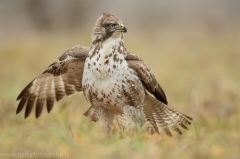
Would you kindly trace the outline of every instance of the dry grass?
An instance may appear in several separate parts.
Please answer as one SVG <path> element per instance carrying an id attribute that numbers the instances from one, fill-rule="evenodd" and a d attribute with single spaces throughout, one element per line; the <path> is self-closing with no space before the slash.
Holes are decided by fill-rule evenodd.
<path id="1" fill-rule="evenodd" d="M 18 103 L 14 101 L 18 94 L 24 86 L 40 73 L 66 49 L 76 44 L 89 45 L 90 37 L 84 35 L 79 39 L 79 33 L 48 35 L 44 34 L 32 35 L 22 38 L 18 38 L 7 41 L 1 41 L 0 48 L 1 56 L 0 60 L 1 66 L 0 91 L 1 95 L 0 100 L 1 107 L 0 116 L 0 152 L 67 152 L 71 158 L 96 158 L 100 159 L 111 158 L 117 159 L 130 158 L 134 159 L 151 158 L 183 158 L 187 159 L 198 158 L 240 158 L 239 148 L 240 118 L 240 93 L 240 62 L 239 29 L 234 36 L 222 35 L 207 35 L 197 34 L 193 36 L 186 34 L 176 37 L 172 34 L 168 33 L 162 36 L 132 35 L 126 35 L 127 48 L 140 55 L 145 62 L 151 66 L 158 80 L 166 92 L 170 105 L 179 110 L 195 118 L 194 124 L 189 127 L 189 131 L 184 131 L 184 135 L 179 136 L 174 132 L 174 137 L 170 138 L 163 134 L 149 136 L 142 131 L 138 133 L 117 132 L 107 139 L 97 123 L 93 124 L 81 114 L 89 107 L 82 94 L 75 94 L 66 100 L 66 98 L 56 105 L 50 115 L 43 113 L 39 120 L 35 119 L 33 113 L 26 121 L 23 117 L 23 113 L 16 116 L 15 111 Z"/>

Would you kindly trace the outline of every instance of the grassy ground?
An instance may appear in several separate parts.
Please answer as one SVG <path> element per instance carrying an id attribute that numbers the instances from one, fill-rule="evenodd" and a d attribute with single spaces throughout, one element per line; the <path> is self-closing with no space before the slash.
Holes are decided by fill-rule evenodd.
<path id="1" fill-rule="evenodd" d="M 22 113 L 16 116 L 15 112 L 18 102 L 15 101 L 18 94 L 25 86 L 59 56 L 66 49 L 76 44 L 89 45 L 89 32 L 82 36 L 82 31 L 66 35 L 66 34 L 47 35 L 43 33 L 36 35 L 32 34 L 24 37 L 1 41 L 0 48 L 0 63 L 1 67 L 0 90 L 1 95 L 0 100 L 1 109 L 0 114 L 0 152 L 8 153 L 13 152 L 50 152 L 63 153 L 66 157 L 83 158 L 96 158 L 101 159 L 110 158 L 119 159 L 130 158 L 134 159 L 157 158 L 182 158 L 187 159 L 198 158 L 202 159 L 213 158 L 240 158 L 240 140 L 239 136 L 240 130 L 240 65 L 239 61 L 240 57 L 240 29 L 233 34 L 210 35 L 198 33 L 191 35 L 183 33 L 177 34 L 168 32 L 158 36 L 153 33 L 149 35 L 143 33 L 136 35 L 126 34 L 126 41 L 128 49 L 140 55 L 145 62 L 153 69 L 158 80 L 166 92 L 170 105 L 195 119 L 193 125 L 189 126 L 189 131 L 184 131 L 184 135 L 180 136 L 176 134 L 171 138 L 163 134 L 149 136 L 143 132 L 133 133 L 124 133 L 118 132 L 107 139 L 97 123 L 93 124 L 81 114 L 91 105 L 86 102 L 82 94 L 76 93 L 72 96 L 63 100 L 55 105 L 53 111 L 48 115 L 45 110 L 39 119 L 35 119 L 33 114 L 25 120 Z"/>

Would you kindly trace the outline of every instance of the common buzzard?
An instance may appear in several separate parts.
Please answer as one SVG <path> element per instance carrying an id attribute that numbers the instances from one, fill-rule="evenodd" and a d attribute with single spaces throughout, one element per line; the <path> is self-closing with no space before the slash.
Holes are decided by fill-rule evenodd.
<path id="1" fill-rule="evenodd" d="M 83 92 L 86 99 L 91 103 L 91 107 L 83 115 L 90 116 L 93 121 L 99 121 L 101 126 L 105 132 L 109 133 L 113 124 L 113 120 L 117 120 L 121 126 L 125 127 L 131 124 L 147 125 L 150 133 L 159 133 L 158 127 L 161 127 L 166 134 L 171 136 L 170 127 L 181 135 L 182 133 L 178 126 L 187 129 L 186 125 L 191 123 L 192 118 L 178 111 L 167 105 L 168 104 L 166 96 L 163 90 L 157 81 L 152 70 L 135 54 L 127 50 L 123 38 L 123 33 L 127 32 L 126 27 L 120 19 L 111 13 L 107 12 L 102 14 L 97 21 L 93 31 L 91 44 L 90 48 L 78 45 L 66 51 L 41 74 L 34 79 L 31 83 L 27 85 L 19 95 L 17 100 L 20 100 L 16 113 L 20 113 L 26 105 L 25 114 L 25 119 L 29 116 L 34 105 L 36 102 L 36 119 L 41 115 L 44 103 L 46 102 L 48 113 L 52 110 L 55 100 L 59 101 L 66 95 L 71 95 L 76 91 Z M 124 122 L 120 122 L 119 118 L 124 119 Z"/>

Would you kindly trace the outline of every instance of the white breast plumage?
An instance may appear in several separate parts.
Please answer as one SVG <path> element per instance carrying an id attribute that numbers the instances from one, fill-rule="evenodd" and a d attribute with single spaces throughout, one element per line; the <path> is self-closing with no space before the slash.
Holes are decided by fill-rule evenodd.
<path id="1" fill-rule="evenodd" d="M 133 89 L 144 90 L 140 82 L 137 77 L 133 72 L 133 70 L 129 68 L 124 56 L 123 50 L 123 48 L 120 44 L 121 38 L 111 39 L 111 38 L 107 40 L 101 45 L 94 46 L 99 48 L 93 48 L 91 49 L 89 58 L 86 61 L 83 76 L 83 91 L 86 97 L 90 102 L 93 100 L 100 102 L 102 101 L 104 105 L 115 105 L 123 107 L 128 101 L 125 99 L 127 95 L 131 96 Z M 137 101 L 138 105 L 142 103 L 144 98 L 141 96 L 143 100 Z M 145 94 L 142 91 L 141 94 Z"/>

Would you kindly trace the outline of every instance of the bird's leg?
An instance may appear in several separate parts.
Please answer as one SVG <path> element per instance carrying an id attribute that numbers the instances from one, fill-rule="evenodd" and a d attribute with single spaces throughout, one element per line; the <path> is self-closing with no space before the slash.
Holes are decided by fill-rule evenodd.
<path id="1" fill-rule="evenodd" d="M 108 137 L 110 135 L 113 124 L 114 116 L 114 112 L 112 112 L 109 110 L 105 108 L 101 107 L 102 108 L 99 108 L 98 114 L 100 125 L 103 130 Z"/>
<path id="2" fill-rule="evenodd" d="M 144 123 L 144 117 L 142 112 L 140 108 L 133 106 L 126 106 L 123 108 L 125 120 L 125 125 L 123 126 L 128 127 L 131 129 L 138 129 L 142 127 Z"/>
<path id="3" fill-rule="evenodd" d="M 117 117 L 116 118 L 117 124 L 120 130 L 124 130 L 125 126 L 125 118 L 123 114 L 119 114 L 115 116 Z"/>

